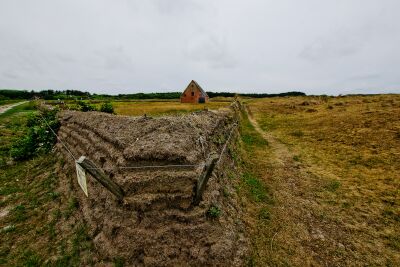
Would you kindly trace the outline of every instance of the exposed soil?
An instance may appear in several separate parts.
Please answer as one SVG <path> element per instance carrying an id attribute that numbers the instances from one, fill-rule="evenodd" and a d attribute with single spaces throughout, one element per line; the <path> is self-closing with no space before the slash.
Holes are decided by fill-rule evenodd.
<path id="1" fill-rule="evenodd" d="M 85 196 L 74 178 L 72 185 L 63 182 L 60 190 L 67 194 L 71 190 L 78 198 L 82 216 L 87 221 L 98 255 L 97 263 L 107 263 L 116 258 L 123 258 L 127 266 L 177 266 L 209 265 L 218 266 L 242 266 L 248 245 L 241 217 L 241 211 L 230 180 L 226 178 L 225 170 L 235 168 L 235 164 L 228 156 L 224 156 L 214 171 L 208 183 L 201 202 L 198 206 L 192 204 L 196 182 L 202 172 L 205 159 L 211 152 L 219 152 L 236 117 L 235 112 L 227 110 L 216 112 L 204 111 L 186 115 L 151 118 L 116 116 L 94 112 L 85 113 L 66 111 L 61 114 L 61 127 L 58 134 L 76 158 L 84 154 L 121 186 L 125 193 L 125 198 L 121 203 L 108 191 L 93 179 L 88 177 L 89 198 Z M 58 148 L 68 164 L 60 172 L 69 173 L 74 166 L 74 162 L 59 142 Z M 159 168 L 123 168 L 128 167 L 172 165 L 186 164 L 194 166 Z M 218 207 L 220 212 L 213 219 L 206 215 L 211 206 Z M 222 194 L 226 189 L 233 192 L 229 198 Z"/>

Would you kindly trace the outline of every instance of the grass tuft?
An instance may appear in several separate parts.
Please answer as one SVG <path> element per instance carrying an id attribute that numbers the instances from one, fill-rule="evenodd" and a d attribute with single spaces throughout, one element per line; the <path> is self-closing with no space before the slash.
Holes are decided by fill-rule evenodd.
<path id="1" fill-rule="evenodd" d="M 326 189 L 331 192 L 334 192 L 338 190 L 341 185 L 341 183 L 337 180 L 331 180 L 331 182 L 330 180 L 326 186 L 325 184 L 325 189 Z"/>
<path id="2" fill-rule="evenodd" d="M 294 130 L 296 131 L 292 131 L 290 134 L 295 137 L 303 137 L 304 136 L 304 132 L 300 130 Z"/>
<path id="3" fill-rule="evenodd" d="M 258 216 L 260 220 L 269 220 L 271 219 L 271 215 L 269 210 L 265 207 L 261 208 L 261 209 L 259 213 L 259 216 Z"/>
<path id="4" fill-rule="evenodd" d="M 251 196 L 255 202 L 269 202 L 268 191 L 265 185 L 255 176 L 251 173 L 249 172 L 245 172 L 242 177 L 243 180 L 249 191 Z"/>

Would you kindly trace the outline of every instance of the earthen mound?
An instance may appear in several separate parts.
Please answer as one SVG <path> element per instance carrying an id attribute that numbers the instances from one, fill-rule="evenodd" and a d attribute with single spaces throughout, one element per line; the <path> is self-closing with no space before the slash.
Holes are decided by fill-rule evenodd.
<path id="1" fill-rule="evenodd" d="M 233 136 L 230 140 L 230 147 L 234 145 L 236 133 L 234 126 L 238 113 L 230 110 L 216 112 L 206 111 L 179 116 L 169 116 L 153 118 L 117 116 L 94 112 L 87 113 L 68 111 L 61 113 L 61 127 L 58 135 L 67 145 L 76 158 L 83 155 L 90 159 L 108 176 L 123 189 L 125 195 L 122 201 L 118 199 L 95 180 L 88 176 L 88 186 L 89 196 L 86 197 L 75 182 L 73 188 L 80 204 L 82 215 L 89 225 L 99 257 L 99 261 L 108 262 L 115 258 L 124 258 L 127 265 L 141 266 L 212 265 L 230 266 L 242 265 L 247 243 L 240 218 L 241 213 L 231 182 L 226 178 L 226 170 L 235 168 L 227 149 L 213 172 L 198 206 L 193 203 L 197 181 L 204 171 L 204 164 L 211 153 L 221 153 L 229 136 Z M 74 168 L 68 152 L 58 143 L 58 149 L 70 164 L 66 167 Z M 223 190 L 231 190 L 233 194 L 229 198 L 223 196 Z M 213 207 L 216 212 L 210 215 L 209 209 Z"/>

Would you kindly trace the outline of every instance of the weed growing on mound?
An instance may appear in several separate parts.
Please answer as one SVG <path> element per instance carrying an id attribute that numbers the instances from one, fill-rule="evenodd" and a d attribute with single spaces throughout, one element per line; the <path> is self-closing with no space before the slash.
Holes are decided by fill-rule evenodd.
<path id="1" fill-rule="evenodd" d="M 220 208 L 214 205 L 213 205 L 208 209 L 207 214 L 207 216 L 214 219 L 219 217 L 221 215 L 221 211 Z"/>
<path id="2" fill-rule="evenodd" d="M 39 113 L 35 113 L 30 115 L 26 124 L 28 131 L 26 135 L 14 142 L 10 151 L 11 157 L 15 160 L 26 160 L 32 158 L 37 155 L 42 154 L 48 153 L 53 147 L 56 141 L 56 137 L 49 128 L 49 125 L 56 133 L 60 126 L 57 116 L 58 109 L 54 109 L 52 110 L 40 111 Z"/>

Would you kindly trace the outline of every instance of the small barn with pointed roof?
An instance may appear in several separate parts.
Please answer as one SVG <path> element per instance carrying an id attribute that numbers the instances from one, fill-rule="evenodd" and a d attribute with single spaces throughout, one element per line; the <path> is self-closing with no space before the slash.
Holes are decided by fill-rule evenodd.
<path id="1" fill-rule="evenodd" d="M 209 97 L 207 94 L 196 81 L 192 80 L 184 91 L 181 96 L 181 103 L 206 103 L 209 101 Z"/>

